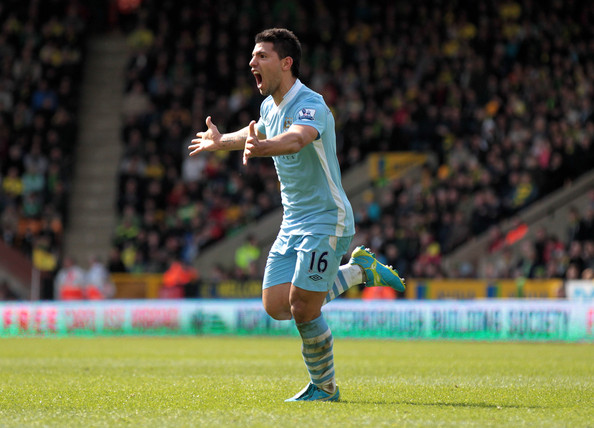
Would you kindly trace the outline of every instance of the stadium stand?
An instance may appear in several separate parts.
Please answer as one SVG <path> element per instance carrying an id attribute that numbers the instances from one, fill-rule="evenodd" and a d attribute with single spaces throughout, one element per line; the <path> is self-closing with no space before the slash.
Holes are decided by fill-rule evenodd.
<path id="1" fill-rule="evenodd" d="M 81 77 L 81 65 L 85 56 L 85 42 L 87 26 L 87 10 L 76 1 L 3 1 L 0 5 L 0 136 L 0 165 L 2 190 L 0 196 L 1 240 L 9 247 L 25 255 L 42 273 L 46 286 L 44 297 L 51 297 L 51 279 L 57 268 L 61 254 L 64 230 L 68 222 L 68 191 L 71 184 L 74 151 L 76 147 L 77 123 L 78 85 Z M 13 264 L 24 264 L 12 255 Z"/>
<path id="2" fill-rule="evenodd" d="M 384 259 L 414 277 L 477 276 L 477 266 L 467 266 L 447 272 L 442 265 L 443 257 L 559 188 L 569 185 L 593 165 L 592 73 L 592 29 L 586 24 L 594 12 L 588 2 L 578 1 L 569 6 L 554 2 L 464 2 L 436 4 L 427 1 L 405 4 L 390 2 L 346 2 L 335 12 L 323 2 L 308 4 L 280 2 L 271 8 L 262 3 L 221 1 L 214 4 L 186 2 L 175 8 L 144 3 L 128 38 L 138 48 L 128 67 L 128 96 L 143 108 L 124 130 L 127 154 L 122 163 L 121 188 L 131 199 L 119 201 L 124 224 L 133 217 L 140 240 L 133 237 L 117 244 L 140 253 L 148 265 L 146 238 L 149 231 L 162 247 L 189 260 L 279 205 L 273 168 L 264 160 L 242 169 L 237 154 L 184 158 L 186 144 L 208 114 L 225 129 L 235 129 L 258 115 L 259 96 L 255 92 L 246 65 L 254 34 L 266 25 L 291 26 L 302 39 L 305 49 L 303 80 L 323 94 L 337 117 L 341 161 L 345 171 L 361 162 L 369 153 L 408 150 L 432 152 L 438 161 L 426 165 L 420 180 L 402 177 L 380 191 L 381 197 L 358 208 L 358 241 L 367 242 Z M 497 273 L 506 276 L 564 276 L 568 265 L 562 264 L 555 269 L 507 266 Z M 566 255 L 573 240 L 555 236 Z M 149 159 L 159 176 L 147 174 Z M 149 265 L 161 270 L 160 261 Z"/>
<path id="3" fill-rule="evenodd" d="M 594 66 L 593 7 L 589 2 L 522 1 L 380 2 L 322 2 L 180 1 L 84 2 L 58 0 L 49 2 L 7 1 L 0 4 L 0 105 L 1 227 L 3 243 L 23 253 L 51 277 L 61 263 L 77 137 L 80 74 L 89 26 L 101 26 L 89 20 L 89 10 L 118 22 L 131 51 L 125 71 L 123 100 L 122 157 L 118 166 L 118 196 L 113 202 L 119 216 L 108 261 L 113 272 L 164 272 L 173 260 L 191 262 L 235 237 L 243 237 L 247 226 L 279 214 L 280 200 L 275 170 L 270 159 L 257 159 L 242 167 L 239 152 L 187 158 L 187 144 L 209 114 L 221 130 L 233 130 L 257 117 L 260 100 L 247 67 L 255 33 L 268 26 L 288 26 L 298 34 L 304 46 L 302 80 L 324 96 L 336 115 L 339 157 L 346 177 L 361 166 L 371 153 L 414 151 L 430 154 L 422 170 L 390 181 L 380 180 L 354 198 L 359 232 L 353 245 L 366 242 L 384 260 L 397 266 L 406 277 L 588 277 L 593 269 L 593 198 L 585 187 L 579 204 L 541 225 L 537 217 L 551 216 L 551 209 L 525 214 L 545 200 L 570 201 L 557 195 L 575 186 L 594 165 L 594 120 L 592 110 Z M 239 278 L 254 276 L 253 267 L 237 269 L 228 253 L 229 264 L 217 265 L 202 277 Z M 461 253 L 478 243 L 489 264 L 459 263 Z M 264 251 L 267 236 L 256 236 Z"/>

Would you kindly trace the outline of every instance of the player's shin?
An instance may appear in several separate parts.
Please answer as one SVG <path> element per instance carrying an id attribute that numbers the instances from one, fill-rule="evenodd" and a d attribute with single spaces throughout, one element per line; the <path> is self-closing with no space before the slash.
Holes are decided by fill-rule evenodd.
<path id="1" fill-rule="evenodd" d="M 336 387 L 333 354 L 333 339 L 332 334 L 324 318 L 321 314 L 318 318 L 308 322 L 296 324 L 302 339 L 302 355 L 312 383 L 329 394 L 334 394 Z"/>

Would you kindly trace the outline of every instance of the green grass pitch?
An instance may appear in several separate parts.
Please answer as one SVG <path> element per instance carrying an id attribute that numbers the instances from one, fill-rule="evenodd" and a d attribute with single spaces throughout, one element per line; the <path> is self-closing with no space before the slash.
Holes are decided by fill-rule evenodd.
<path id="1" fill-rule="evenodd" d="M 304 427 L 327 426 L 345 427 L 412 426 L 543 426 L 578 427 L 594 426 L 594 348 L 592 344 L 393 341 L 335 339 L 335 362 L 343 401 L 336 403 L 285 403 L 284 399 L 293 395 L 307 383 L 308 378 L 300 353 L 300 341 L 295 338 L 198 337 L 164 338 L 117 337 L 113 338 L 40 338 L 0 340 L 0 427 L 25 427 L 34 426 L 67 427 L 137 426 L 148 427 Z"/>

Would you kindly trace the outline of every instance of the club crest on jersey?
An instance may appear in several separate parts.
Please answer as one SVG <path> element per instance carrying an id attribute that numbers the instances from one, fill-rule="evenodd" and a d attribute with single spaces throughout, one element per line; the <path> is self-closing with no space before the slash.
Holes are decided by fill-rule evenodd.
<path id="1" fill-rule="evenodd" d="M 298 118 L 300 120 L 314 120 L 316 110 L 315 109 L 311 109 L 303 108 L 303 109 L 299 111 Z"/>
<path id="2" fill-rule="evenodd" d="M 286 116 L 284 119 L 284 126 L 283 124 L 284 130 L 286 130 L 291 126 L 293 121 L 292 117 L 290 117 Z"/>

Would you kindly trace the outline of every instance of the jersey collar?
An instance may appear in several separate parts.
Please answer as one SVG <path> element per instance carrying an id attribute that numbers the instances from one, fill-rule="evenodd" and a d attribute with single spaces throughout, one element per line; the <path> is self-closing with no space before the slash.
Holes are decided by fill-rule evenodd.
<path id="1" fill-rule="evenodd" d="M 297 79 L 294 84 L 291 88 L 285 95 L 283 99 L 279 105 L 278 104 L 277 109 L 281 109 L 293 99 L 299 91 L 303 85 L 299 79 Z"/>

